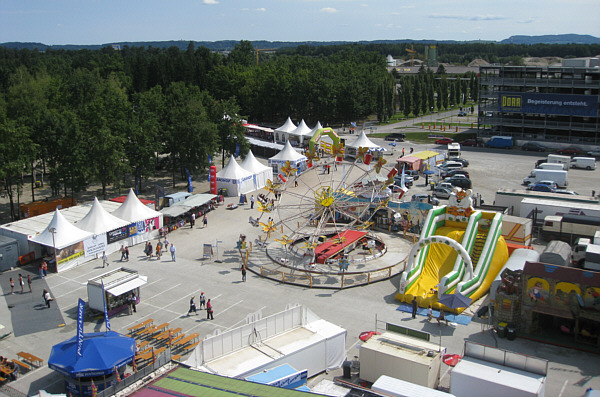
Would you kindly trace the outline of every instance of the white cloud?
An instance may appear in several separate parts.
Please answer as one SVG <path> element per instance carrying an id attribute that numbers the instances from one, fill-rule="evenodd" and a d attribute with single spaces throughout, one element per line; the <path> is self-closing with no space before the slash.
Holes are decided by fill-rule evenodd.
<path id="1" fill-rule="evenodd" d="M 263 7 L 255 9 L 255 11 L 262 12 L 266 12 L 266 8 Z"/>
<path id="2" fill-rule="evenodd" d="M 208 5 L 214 5 L 219 4 L 219 1 L 215 0 L 203 0 L 203 4 Z"/>
<path id="3" fill-rule="evenodd" d="M 525 19 L 527 20 L 517 21 L 517 23 L 524 24 L 534 23 L 536 21 L 535 19 L 530 17 L 531 18 Z"/>
<path id="4" fill-rule="evenodd" d="M 334 8 L 330 7 L 326 7 L 324 8 L 323 8 L 319 11 L 326 13 L 334 13 L 338 12 L 338 10 Z"/>
<path id="5" fill-rule="evenodd" d="M 441 19 L 452 19 L 461 20 L 480 21 L 503 20 L 508 18 L 501 15 L 482 15 L 468 16 L 460 15 L 444 14 L 440 14 L 434 13 L 429 16 L 430 18 Z"/>

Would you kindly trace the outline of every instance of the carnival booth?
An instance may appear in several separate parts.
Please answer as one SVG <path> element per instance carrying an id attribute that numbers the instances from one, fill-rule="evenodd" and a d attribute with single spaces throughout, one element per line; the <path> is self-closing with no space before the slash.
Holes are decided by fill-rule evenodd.
<path id="1" fill-rule="evenodd" d="M 85 239 L 90 247 L 96 244 L 93 233 L 80 229 L 69 222 L 58 209 L 54 211 L 54 216 L 45 229 L 39 234 L 31 238 L 31 241 L 47 248 L 46 253 L 52 253 L 52 257 L 56 259 L 49 262 L 50 270 L 54 265 L 56 271 L 60 272 L 71 268 L 87 261 L 91 259 L 85 257 L 84 247 L 87 245 L 84 243 Z M 36 257 L 42 256 L 42 252 L 36 253 Z"/>
<path id="2" fill-rule="evenodd" d="M 291 145 L 287 140 L 283 149 L 276 155 L 272 157 L 268 161 L 273 170 L 274 175 L 279 173 L 280 168 L 284 165 L 289 161 L 293 167 L 298 169 L 298 175 L 302 172 L 307 169 L 307 157 L 297 152 Z"/>
<path id="3" fill-rule="evenodd" d="M 239 196 L 239 195 L 248 193 L 254 190 L 253 174 L 251 172 L 244 169 L 237 163 L 233 155 L 232 155 L 226 167 L 217 173 L 217 188 L 219 192 L 222 189 L 226 189 L 226 195 L 230 197 Z"/>
<path id="4" fill-rule="evenodd" d="M 243 161 L 240 166 L 244 169 L 252 173 L 253 175 L 254 190 L 258 190 L 266 186 L 266 180 L 273 180 L 273 170 L 271 167 L 264 165 L 258 161 L 250 150 Z"/>
<path id="5" fill-rule="evenodd" d="M 351 142 L 346 144 L 345 155 L 353 158 L 357 157 L 359 148 L 366 148 L 376 157 L 381 156 L 386 149 L 372 142 L 366 135 L 364 131 L 362 131 L 358 138 Z"/>
<path id="6" fill-rule="evenodd" d="M 91 279 L 87 281 L 88 301 L 89 308 L 100 312 L 104 312 L 104 304 L 106 301 L 107 314 L 111 316 L 127 309 L 128 311 L 131 294 L 135 293 L 137 305 L 140 301 L 140 287 L 147 283 L 147 277 L 141 275 L 135 270 L 121 267 Z"/>
<path id="7" fill-rule="evenodd" d="M 124 245 L 131 246 L 147 241 L 158 235 L 158 230 L 163 226 L 163 215 L 159 212 L 152 209 L 144 205 L 137 197 L 131 188 L 124 203 L 111 213 L 112 215 L 129 222 L 126 227 L 116 230 L 109 240 L 109 244 L 116 241 L 127 240 Z"/>
<path id="8" fill-rule="evenodd" d="M 76 336 L 53 346 L 48 361 L 48 366 L 64 376 L 66 390 L 71 394 L 82 396 L 91 396 L 115 384 L 123 378 L 126 364 L 133 361 L 135 354 L 135 339 L 125 336 L 113 331 L 82 333 L 80 340 Z"/>
<path id="9" fill-rule="evenodd" d="M 291 121 L 292 120 L 288 117 L 285 123 L 274 131 L 275 133 L 275 142 L 280 142 L 282 143 L 286 141 L 289 133 L 295 130 L 298 127 Z"/>
<path id="10" fill-rule="evenodd" d="M 95 244 L 87 246 L 85 244 L 88 240 L 84 241 L 85 257 L 99 255 L 104 251 L 108 254 L 118 251 L 121 245 L 119 237 L 125 235 L 124 229 L 126 228 L 129 222 L 116 217 L 104 209 L 96 197 L 90 210 L 86 216 L 76 223 L 76 226 L 83 230 L 93 233 L 96 237 L 91 241 L 95 241 Z"/>
<path id="11" fill-rule="evenodd" d="M 305 142 L 309 140 L 312 136 L 312 131 L 306 124 L 304 120 L 302 120 L 295 130 L 288 132 L 286 138 L 291 142 L 292 146 L 296 146 L 301 147 L 306 146 Z"/>
<path id="12" fill-rule="evenodd" d="M 197 194 L 191 196 L 184 200 L 176 203 L 169 207 L 164 208 L 159 211 L 163 214 L 164 227 L 171 231 L 178 227 L 184 226 L 187 218 L 193 213 L 196 215 L 196 219 L 198 219 L 208 212 L 215 208 L 216 201 L 218 196 L 213 194 Z"/>

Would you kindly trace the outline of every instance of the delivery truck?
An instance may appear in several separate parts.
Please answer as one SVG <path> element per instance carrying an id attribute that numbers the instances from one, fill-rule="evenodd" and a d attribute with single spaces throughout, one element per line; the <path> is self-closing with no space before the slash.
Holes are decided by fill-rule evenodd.
<path id="1" fill-rule="evenodd" d="M 513 146 L 513 141 L 512 137 L 508 136 L 492 136 L 485 144 L 486 147 L 495 148 L 502 148 L 511 149 Z"/>
<path id="2" fill-rule="evenodd" d="M 600 229 L 595 234 L 593 239 L 587 238 L 579 238 L 573 247 L 572 256 L 573 265 L 583 269 L 596 271 L 600 271 Z"/>
<path id="3" fill-rule="evenodd" d="M 600 228 L 600 216 L 575 215 L 565 214 L 561 216 L 551 215 L 544 217 L 544 223 L 542 227 L 542 235 L 545 240 L 554 239 L 565 241 L 571 243 L 582 237 L 592 238 Z"/>
<path id="4" fill-rule="evenodd" d="M 548 216 L 553 215 L 557 216 L 570 215 L 582 215 L 594 217 L 600 217 L 600 204 L 596 203 L 587 204 L 574 202 L 568 202 L 555 200 L 535 199 L 522 199 L 520 206 L 520 216 L 526 218 L 535 219 L 535 223 L 540 223 Z"/>
<path id="5" fill-rule="evenodd" d="M 558 187 L 565 188 L 568 184 L 567 171 L 561 170 L 535 169 L 531 171 L 530 175 L 523 179 L 523 185 L 528 185 L 537 183 L 543 181 L 552 181 L 556 183 Z"/>
<path id="6" fill-rule="evenodd" d="M 549 154 L 547 158 L 547 163 L 555 163 L 562 164 L 564 170 L 568 170 L 570 167 L 571 160 L 570 156 L 561 155 L 555 154 Z"/>
<path id="7" fill-rule="evenodd" d="M 573 206 L 581 204 L 599 204 L 600 202 L 598 197 L 578 195 L 569 195 L 557 193 L 544 192 L 521 189 L 511 189 L 501 188 L 503 189 L 498 189 L 495 195 L 494 205 L 508 208 L 508 214 L 519 216 L 520 212 L 520 207 L 523 199 L 533 199 L 554 200 L 569 203 Z"/>

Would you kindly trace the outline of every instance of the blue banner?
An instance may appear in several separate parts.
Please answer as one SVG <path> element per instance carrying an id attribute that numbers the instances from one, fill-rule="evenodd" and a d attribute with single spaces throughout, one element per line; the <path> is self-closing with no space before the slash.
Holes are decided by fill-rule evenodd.
<path id="1" fill-rule="evenodd" d="M 498 111 L 506 113 L 518 113 L 541 114 L 592 117 L 597 117 L 598 113 L 598 97 L 590 95 L 547 94 L 543 93 L 513 92 L 500 92 L 498 95 Z"/>
<path id="2" fill-rule="evenodd" d="M 188 192 L 191 193 L 193 192 L 192 180 L 191 175 L 188 169 L 186 167 L 184 168 L 187 175 L 188 181 Z"/>
<path id="3" fill-rule="evenodd" d="M 239 156 L 240 152 L 240 147 L 239 143 L 236 143 L 235 156 L 233 157 L 237 158 Z"/>
<path id="4" fill-rule="evenodd" d="M 77 324 L 77 357 L 83 357 L 82 348 L 84 337 L 84 329 L 83 325 L 85 308 L 85 302 L 80 298 L 78 301 Z"/>
<path id="5" fill-rule="evenodd" d="M 104 287 L 103 280 L 101 280 L 102 286 L 103 305 L 104 309 L 105 322 L 106 330 L 109 331 L 111 330 L 111 327 L 108 314 L 106 303 L 106 296 L 105 298 L 106 293 Z"/>

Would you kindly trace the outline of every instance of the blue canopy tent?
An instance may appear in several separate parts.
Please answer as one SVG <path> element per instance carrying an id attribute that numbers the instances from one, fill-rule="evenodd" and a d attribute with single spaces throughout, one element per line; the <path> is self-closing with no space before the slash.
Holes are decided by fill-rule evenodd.
<path id="1" fill-rule="evenodd" d="M 84 334 L 82 352 L 82 357 L 77 356 L 77 336 L 53 346 L 48 362 L 48 366 L 52 369 L 66 376 L 73 378 L 101 376 L 113 374 L 115 367 L 119 367 L 132 361 L 135 355 L 135 340 L 113 331 L 101 332 Z"/>

